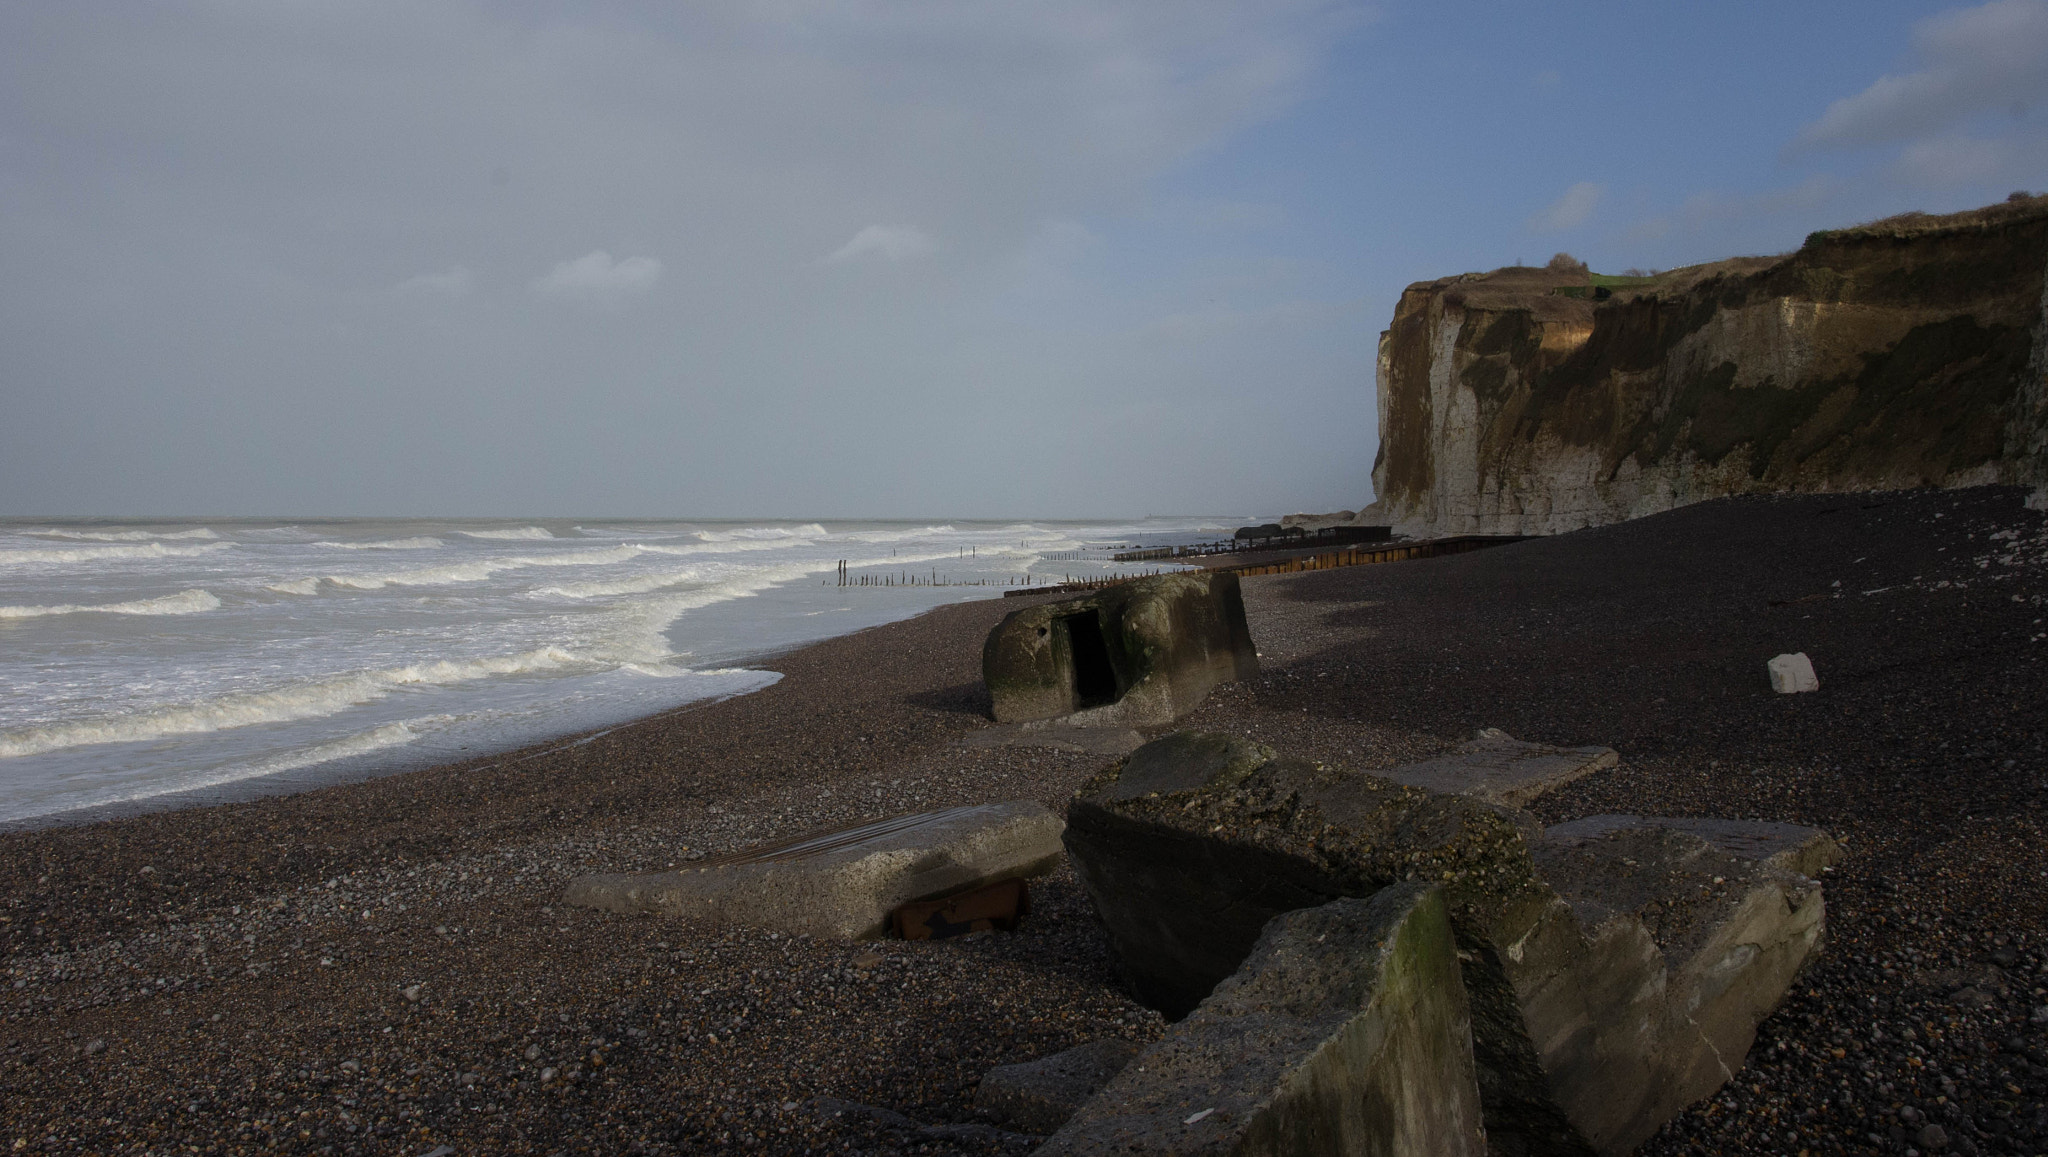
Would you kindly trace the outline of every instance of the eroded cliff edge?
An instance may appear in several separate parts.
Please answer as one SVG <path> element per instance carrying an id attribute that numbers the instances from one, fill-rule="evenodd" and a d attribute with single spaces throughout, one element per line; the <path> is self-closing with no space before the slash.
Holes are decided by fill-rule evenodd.
<path id="1" fill-rule="evenodd" d="M 1372 472 L 1378 500 L 1356 518 L 1411 534 L 1552 533 L 1618 521 L 1729 494 L 1759 491 L 1829 491 L 2013 483 L 2042 488 L 2048 474 L 2048 195 L 1947 216 L 1907 215 L 1851 229 L 1815 233 L 1788 257 L 1726 260 L 1646 278 L 1598 277 L 1580 269 L 1512 268 L 1411 285 L 1380 341 L 1377 378 L 1381 447 Z"/>

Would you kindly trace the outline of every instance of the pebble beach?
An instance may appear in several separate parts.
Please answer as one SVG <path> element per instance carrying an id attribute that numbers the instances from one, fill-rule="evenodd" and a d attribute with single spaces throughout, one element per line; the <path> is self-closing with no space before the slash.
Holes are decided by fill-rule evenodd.
<path id="1" fill-rule="evenodd" d="M 971 741 L 993 726 L 978 675 L 983 637 L 1021 598 L 953 604 L 763 662 L 784 677 L 767 688 L 521 752 L 249 802 L 0 835 L 0 1151 L 105 1154 L 1024 1153 L 1039 1141 L 973 1109 L 982 1073 L 1110 1035 L 1146 1043 L 1167 1026 L 1123 992 L 1103 933 L 1069 869 L 1037 882 L 1021 929 L 938 941 L 843 943 L 568 908 L 558 898 L 574 875 L 661 867 L 815 829 L 958 804 L 1032 798 L 1058 809 L 1108 756 Z M 1724 1090 L 1671 1122 L 1645 1153 L 2048 1153 L 2048 519 L 2012 488 L 1726 499 L 1614 526 L 1428 560 L 1244 580 L 1261 678 L 1223 687 L 1177 728 L 1231 731 L 1332 766 L 1369 772 L 1438 754 L 1486 726 L 1535 742 L 1615 747 L 1621 763 L 1536 802 L 1546 823 L 1611 812 L 1782 820 L 1819 826 L 1845 841 L 1849 855 L 1827 875 L 1828 943 Z M 1787 651 L 1812 658 L 1820 691 L 1774 695 L 1764 662 Z"/>

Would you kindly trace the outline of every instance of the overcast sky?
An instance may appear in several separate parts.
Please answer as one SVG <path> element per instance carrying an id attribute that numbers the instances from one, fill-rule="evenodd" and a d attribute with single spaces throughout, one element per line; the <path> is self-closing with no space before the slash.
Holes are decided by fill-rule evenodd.
<path id="1" fill-rule="evenodd" d="M 1791 250 L 1807 232 L 1913 209 L 1949 211 L 2048 186 L 2048 2 L 1756 4 L 1171 2 L 542 4 L 272 0 L 139 3 L 0 0 L 0 513 L 1028 517 L 1353 508 L 1370 499 L 1375 341 L 1407 282 L 1573 252 L 1604 272 Z"/>

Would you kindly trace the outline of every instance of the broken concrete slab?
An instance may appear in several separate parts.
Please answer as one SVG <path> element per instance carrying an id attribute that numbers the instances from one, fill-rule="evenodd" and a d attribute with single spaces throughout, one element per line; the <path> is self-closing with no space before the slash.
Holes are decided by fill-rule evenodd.
<path id="1" fill-rule="evenodd" d="M 1838 861 L 1843 853 L 1839 844 L 1822 829 L 1781 822 L 1684 817 L 1648 817 L 1606 813 L 1543 828 L 1542 839 L 1556 843 L 1578 843 L 1601 839 L 1628 828 L 1663 827 L 1699 836 L 1718 849 L 1740 858 L 1758 861 L 1765 866 L 1813 878 Z"/>
<path id="2" fill-rule="evenodd" d="M 1469 1017 L 1448 907 L 1441 887 L 1409 882 L 1383 889 L 1370 899 L 1345 899 L 1275 917 L 1240 968 L 1164 1037 L 1123 1070 L 1036 1152 L 1049 1157 L 1120 1154 L 1332 1155 L 1362 1153 L 1424 1157 L 1479 1155 L 1487 1151 L 1472 1052 Z"/>
<path id="3" fill-rule="evenodd" d="M 814 833 L 681 867 L 636 873 L 589 875 L 573 880 L 563 894 L 567 903 L 625 913 L 648 912 L 831 938 L 866 939 L 883 935 L 894 910 L 910 902 L 944 897 L 1009 879 L 1039 875 L 1054 868 L 1061 855 L 1062 820 L 1036 801 L 1015 801 L 901 816 L 845 829 Z"/>
<path id="4" fill-rule="evenodd" d="M 1497 729 L 1487 727 L 1448 755 L 1382 772 L 1386 777 L 1405 784 L 1453 794 L 1459 794 L 1510 807 L 1522 807 L 1546 793 L 1592 773 L 1618 764 L 1618 757 L 1612 748 L 1595 746 L 1561 747 L 1519 741 Z"/>
<path id="5" fill-rule="evenodd" d="M 1052 1134 L 1143 1050 L 1141 1044 L 1107 1037 L 1032 1061 L 996 1067 L 983 1077 L 975 1092 L 974 1106 L 1019 1129 L 1040 1134 Z"/>
<path id="6" fill-rule="evenodd" d="M 1699 836 L 1663 829 L 1635 855 L 1619 855 L 1620 837 L 1547 843 L 1532 816 L 1470 797 L 1433 792 L 1377 775 L 1341 772 L 1287 758 L 1233 736 L 1179 736 L 1151 743 L 1092 779 L 1070 805 L 1066 844 L 1137 997 L 1171 1016 L 1184 1015 L 1243 960 L 1267 919 L 1411 879 L 1441 883 L 1459 936 L 1488 1132 L 1502 1148 L 1540 1154 L 1626 1153 L 1687 1103 L 1725 1081 L 1748 1047 L 1758 1009 L 1769 1009 L 1819 943 L 1820 895 L 1813 881 L 1764 862 L 1722 851 Z M 1625 888 L 1608 876 L 1630 858 L 1657 867 Z M 1540 873 L 1531 844 L 1547 848 L 1543 871 L 1559 873 L 1557 887 Z M 1702 1010 L 1716 1026 L 1706 1033 L 1691 1017 Z"/>
<path id="7" fill-rule="evenodd" d="M 1767 661 L 1767 669 L 1774 692 L 1782 693 L 1799 693 L 1819 690 L 1819 682 L 1809 657 L 1803 653 L 1780 654 Z"/>
<path id="8" fill-rule="evenodd" d="M 1055 725 L 1057 721 L 1036 721 L 1029 723 L 995 726 L 965 733 L 960 740 L 962 746 L 974 749 L 991 749 L 1001 747 L 1035 747 L 1080 753 L 1111 755 L 1125 755 L 1147 742 L 1143 734 L 1128 728 L 1065 726 Z"/>
<path id="9" fill-rule="evenodd" d="M 1193 709 L 1216 684 L 1255 676 L 1258 669 L 1237 577 L 1225 571 L 1154 576 L 1108 587 L 1090 595 L 1015 611 L 991 632 L 984 647 L 983 667 L 996 721 L 1006 723 L 1063 718 L 1074 725 L 1118 727 L 1168 722 Z"/>

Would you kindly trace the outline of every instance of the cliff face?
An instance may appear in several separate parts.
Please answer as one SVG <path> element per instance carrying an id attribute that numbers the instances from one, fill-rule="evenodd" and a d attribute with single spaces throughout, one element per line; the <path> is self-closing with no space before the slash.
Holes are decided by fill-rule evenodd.
<path id="1" fill-rule="evenodd" d="M 1420 283 L 1407 288 L 1380 343 L 1377 377 L 1381 443 L 1373 474 L 1378 500 L 1357 521 L 1394 524 L 1403 534 L 1551 533 L 1626 519 L 1709 498 L 1751 491 L 1832 491 L 2048 481 L 2048 196 L 1945 217 L 1909 215 L 1850 230 L 1816 233 L 1790 257 L 1736 259 L 1645 278 L 1599 278 L 1580 271 L 1518 268 Z"/>

